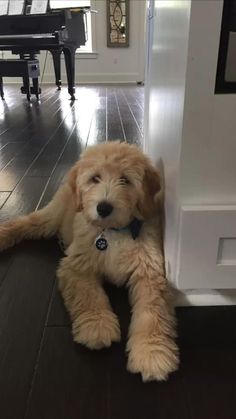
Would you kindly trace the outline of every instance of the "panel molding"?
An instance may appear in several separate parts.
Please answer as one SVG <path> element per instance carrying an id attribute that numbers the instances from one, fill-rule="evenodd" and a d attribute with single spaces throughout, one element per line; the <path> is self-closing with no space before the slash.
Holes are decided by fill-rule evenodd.
<path id="1" fill-rule="evenodd" d="M 176 281 L 178 288 L 183 290 L 196 289 L 236 289 L 236 267 L 235 263 L 219 263 L 219 247 L 222 239 L 236 239 L 236 206 L 232 205 L 192 206 L 181 206 L 180 214 L 179 235 L 177 258 Z"/>

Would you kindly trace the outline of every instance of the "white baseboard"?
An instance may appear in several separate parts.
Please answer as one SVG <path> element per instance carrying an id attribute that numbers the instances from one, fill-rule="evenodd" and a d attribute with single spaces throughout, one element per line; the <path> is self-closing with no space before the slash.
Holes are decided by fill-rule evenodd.
<path id="1" fill-rule="evenodd" d="M 81 74 L 76 77 L 76 85 L 83 84 L 121 84 L 143 82 L 143 80 L 140 80 L 138 73 L 115 74 L 109 73 L 101 73 L 96 74 Z M 4 77 L 3 81 L 5 85 L 6 84 L 17 84 L 21 83 L 21 78 L 9 77 Z M 54 74 L 45 74 L 43 78 L 43 84 L 55 84 L 55 78 Z M 67 84 L 66 78 L 63 74 L 62 79 L 62 84 L 66 86 Z"/>
<path id="2" fill-rule="evenodd" d="M 143 80 L 139 80 L 139 73 L 97 73 L 85 74 L 81 73 L 76 75 L 76 84 L 93 83 L 93 84 L 100 83 L 134 83 Z M 45 74 L 43 80 L 44 83 L 53 83 L 55 82 L 55 78 L 54 74 Z M 66 77 L 63 73 L 62 78 L 62 82 L 66 84 Z"/>
<path id="3" fill-rule="evenodd" d="M 185 292 L 176 290 L 175 295 L 175 306 L 208 306 L 231 305 L 236 305 L 236 290 L 227 289 L 229 290 L 203 290 L 201 291 L 197 290 L 187 291 Z"/>

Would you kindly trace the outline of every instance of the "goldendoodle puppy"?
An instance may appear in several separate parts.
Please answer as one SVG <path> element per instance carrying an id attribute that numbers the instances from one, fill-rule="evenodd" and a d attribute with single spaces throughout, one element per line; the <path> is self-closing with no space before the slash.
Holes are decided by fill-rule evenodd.
<path id="1" fill-rule="evenodd" d="M 155 198 L 160 190 L 160 182 L 158 173 L 149 160 L 137 147 L 118 142 L 110 142 L 89 148 L 83 153 L 81 158 L 71 170 L 52 200 L 46 207 L 27 216 L 0 225 L 0 250 L 5 249 L 26 238 L 50 237 L 57 234 L 64 242 L 66 256 L 62 260 L 58 269 L 59 286 L 72 322 L 72 332 L 75 341 L 93 349 L 107 347 L 120 340 L 119 322 L 112 310 L 107 296 L 102 288 L 102 281 L 104 276 L 117 285 L 125 284 L 129 287 L 132 315 L 127 346 L 128 356 L 128 370 L 135 373 L 140 372 L 144 381 L 153 380 L 165 380 L 169 373 L 178 368 L 178 349 L 175 342 L 175 323 L 174 312 L 169 300 L 169 287 L 164 275 L 163 257 L 161 239 L 160 217 Z"/>

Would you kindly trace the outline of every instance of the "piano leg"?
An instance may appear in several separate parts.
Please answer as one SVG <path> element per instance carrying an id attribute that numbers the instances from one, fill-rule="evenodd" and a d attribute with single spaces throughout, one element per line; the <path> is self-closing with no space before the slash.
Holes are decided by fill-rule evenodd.
<path id="1" fill-rule="evenodd" d="M 75 54 L 76 48 L 71 47 L 67 47 L 63 49 L 63 50 L 65 58 L 66 70 L 67 74 L 68 86 L 68 91 L 71 96 L 71 100 L 75 100 L 75 74 Z"/>
<path id="2" fill-rule="evenodd" d="M 33 88 L 34 94 L 36 95 L 37 101 L 39 98 L 39 92 L 40 94 L 39 89 L 39 87 L 38 78 L 33 78 L 32 80 L 33 84 Z"/>
<path id="3" fill-rule="evenodd" d="M 55 76 L 55 81 L 59 91 L 60 89 L 61 91 L 61 60 L 60 62 L 61 51 L 59 50 L 51 50 L 51 52 L 53 60 Z"/>
<path id="4" fill-rule="evenodd" d="M 22 78 L 23 82 L 23 86 L 21 88 L 21 93 L 26 94 L 27 96 L 27 100 L 30 101 L 30 86 L 29 77 L 26 75 L 25 74 Z M 27 60 L 25 59 L 29 58 L 27 54 L 23 53 L 20 53 L 20 59 L 23 60 Z M 34 53 L 30 54 L 30 58 L 33 59 L 34 57 Z"/>
<path id="5" fill-rule="evenodd" d="M 24 93 L 26 93 L 27 97 L 27 100 L 30 101 L 30 96 L 31 98 L 30 92 L 30 88 L 29 77 L 25 76 L 23 76 L 23 87 L 21 88 L 21 92 Z"/>
<path id="6" fill-rule="evenodd" d="M 4 100 L 4 96 L 3 85 L 3 80 L 1 76 L 0 77 L 0 93 L 2 100 Z"/>

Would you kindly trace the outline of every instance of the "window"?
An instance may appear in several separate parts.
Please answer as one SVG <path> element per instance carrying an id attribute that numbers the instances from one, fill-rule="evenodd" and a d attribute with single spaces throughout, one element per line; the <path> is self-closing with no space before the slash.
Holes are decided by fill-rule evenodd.
<path id="1" fill-rule="evenodd" d="M 50 7 L 53 9 L 59 9 L 71 7 L 86 7 L 90 6 L 91 8 L 91 0 L 50 0 Z M 80 47 L 77 51 L 79 53 L 89 53 L 93 52 L 92 33 L 92 24 L 91 13 L 87 13 L 85 16 L 85 21 L 87 36 L 87 40 L 85 45 Z"/>

